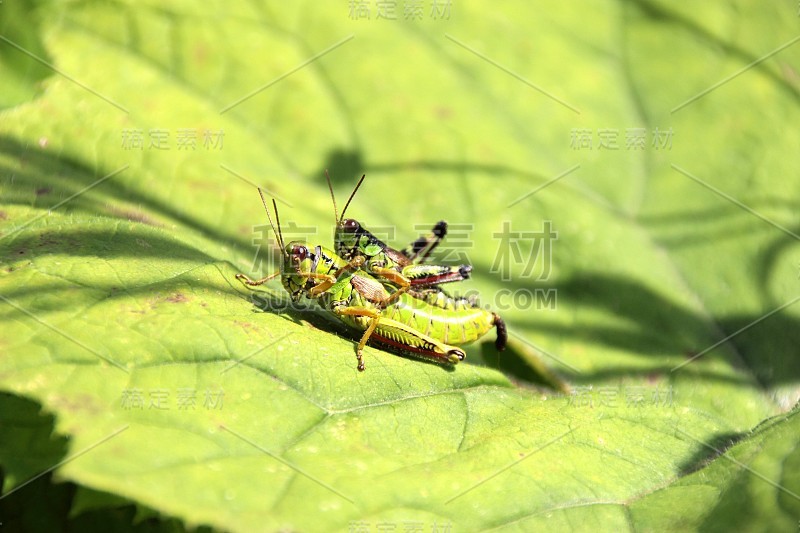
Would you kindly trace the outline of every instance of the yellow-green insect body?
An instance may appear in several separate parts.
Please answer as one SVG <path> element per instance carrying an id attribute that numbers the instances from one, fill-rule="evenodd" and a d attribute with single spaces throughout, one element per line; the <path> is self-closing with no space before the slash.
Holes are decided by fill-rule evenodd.
<path id="1" fill-rule="evenodd" d="M 359 268 L 361 261 L 351 262 L 345 261 L 325 247 L 309 245 L 301 241 L 294 241 L 284 247 L 284 262 L 280 273 L 283 286 L 295 301 L 305 296 L 314 300 L 348 326 L 365 332 L 358 346 L 357 353 L 359 370 L 363 370 L 363 347 L 370 339 L 394 350 L 447 364 L 455 364 L 464 359 L 465 353 L 460 349 L 433 336 L 423 333 L 412 326 L 420 321 L 414 317 L 417 312 L 426 317 L 426 321 L 443 319 L 433 312 L 437 310 L 425 302 L 404 294 L 404 311 L 387 316 L 386 312 L 394 306 L 395 302 L 389 304 L 392 295 L 383 284 Z M 253 287 L 275 277 L 277 273 L 254 282 L 241 274 L 237 277 Z"/>
<path id="2" fill-rule="evenodd" d="M 384 311 L 382 316 L 401 322 L 418 331 L 448 344 L 463 345 L 477 340 L 494 328 L 498 328 L 498 338 L 496 343 L 499 349 L 505 348 L 506 335 L 505 326 L 501 319 L 495 314 L 478 307 L 457 306 L 449 309 L 442 305 L 433 305 L 410 294 L 403 294 Z"/>
<path id="3" fill-rule="evenodd" d="M 295 301 L 304 296 L 317 300 L 320 305 L 347 325 L 364 332 L 357 348 L 358 370 L 364 370 L 363 348 L 370 339 L 397 351 L 422 357 L 446 364 L 455 364 L 465 358 L 465 352 L 454 345 L 474 341 L 495 326 L 498 332 L 498 345 L 505 345 L 505 326 L 498 316 L 476 307 L 447 310 L 407 294 L 396 295 L 398 288 L 385 285 L 360 268 L 364 261 L 362 256 L 347 262 L 325 247 L 294 241 L 284 246 L 278 221 L 276 232 L 284 257 L 281 270 L 256 282 L 241 274 L 236 277 L 251 286 L 257 286 L 280 275 L 284 287 Z M 277 209 L 273 200 L 277 220 Z"/>
<path id="4" fill-rule="evenodd" d="M 423 264 L 445 235 L 447 230 L 447 224 L 442 220 L 434 226 L 430 235 L 421 237 L 412 243 L 403 251 L 396 250 L 380 240 L 356 220 L 343 218 L 346 210 L 365 177 L 362 176 L 350 196 L 341 214 L 337 212 L 335 198 L 329 176 L 326 171 L 326 176 L 334 208 L 334 214 L 336 225 L 334 235 L 334 252 L 347 261 L 360 257 L 364 258 L 363 269 L 375 276 L 385 283 L 395 285 L 398 289 L 397 297 L 411 288 L 419 288 L 435 286 L 444 283 L 468 279 L 472 270 L 470 265 L 449 266 L 445 265 Z"/>

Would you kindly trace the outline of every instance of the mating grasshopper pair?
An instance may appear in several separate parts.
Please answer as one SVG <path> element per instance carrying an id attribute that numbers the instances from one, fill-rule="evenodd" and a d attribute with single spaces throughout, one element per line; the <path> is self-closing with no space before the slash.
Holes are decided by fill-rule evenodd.
<path id="1" fill-rule="evenodd" d="M 505 324 L 499 316 L 481 308 L 471 300 L 451 297 L 437 286 L 442 283 L 467 279 L 472 268 L 467 265 L 454 267 L 424 264 L 429 255 L 446 233 L 446 226 L 442 221 L 435 226 L 431 236 L 418 239 L 403 251 L 390 248 L 353 219 L 343 219 L 347 207 L 363 181 L 362 176 L 339 217 L 331 184 L 329 180 L 336 224 L 335 252 L 322 246 L 295 240 L 287 244 L 283 241 L 276 202 L 272 200 L 275 217 L 273 221 L 263 193 L 259 190 L 269 221 L 283 254 L 283 264 L 279 271 L 258 280 L 253 280 L 242 274 L 235 276 L 249 286 L 258 286 L 280 275 L 284 288 L 295 302 L 304 296 L 316 300 L 322 307 L 349 327 L 364 331 L 357 347 L 358 370 L 364 371 L 363 350 L 368 341 L 375 342 L 391 350 L 445 364 L 456 364 L 465 358 L 465 352 L 456 346 L 477 340 L 494 327 L 497 331 L 496 349 L 504 350 L 507 338 Z"/>

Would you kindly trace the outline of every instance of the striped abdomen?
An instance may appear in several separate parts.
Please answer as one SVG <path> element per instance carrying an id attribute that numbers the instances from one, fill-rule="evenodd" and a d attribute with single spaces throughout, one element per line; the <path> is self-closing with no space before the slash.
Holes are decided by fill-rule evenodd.
<path id="1" fill-rule="evenodd" d="M 382 312 L 382 316 L 397 321 L 441 342 L 454 345 L 464 344 L 477 340 L 497 325 L 498 329 L 498 342 L 501 335 L 501 327 L 502 321 L 493 313 L 477 307 L 471 308 L 445 309 L 430 304 L 407 294 L 402 294 L 399 299 Z M 503 324 L 502 331 L 504 337 L 505 329 Z"/>

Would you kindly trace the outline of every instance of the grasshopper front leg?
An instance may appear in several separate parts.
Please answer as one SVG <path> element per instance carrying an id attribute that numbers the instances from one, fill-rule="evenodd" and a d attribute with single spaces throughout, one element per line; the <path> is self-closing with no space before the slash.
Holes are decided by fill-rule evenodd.
<path id="1" fill-rule="evenodd" d="M 245 284 L 249 286 L 259 286 L 281 275 L 281 271 L 276 272 L 258 280 L 253 280 L 244 274 L 236 274 L 235 278 L 241 281 Z"/>
<path id="2" fill-rule="evenodd" d="M 332 286 L 336 283 L 337 279 L 335 276 L 324 274 L 309 272 L 304 273 L 301 276 L 312 279 L 321 279 L 323 281 L 308 291 L 310 297 L 315 298 L 327 291 Z"/>
<path id="3" fill-rule="evenodd" d="M 386 306 L 395 300 L 403 293 L 409 290 L 411 283 L 405 276 L 392 269 L 380 267 L 373 267 L 370 271 L 381 278 L 386 280 L 395 285 L 396 289 L 388 298 L 381 303 L 381 305 Z"/>
<path id="4" fill-rule="evenodd" d="M 336 282 L 336 277 L 327 274 L 311 273 L 299 273 L 298 276 L 315 279 L 322 279 L 322 282 L 309 290 L 309 294 L 313 297 L 325 292 Z M 236 274 L 235 278 L 241 281 L 248 286 L 259 286 L 281 275 L 281 271 L 279 271 L 257 280 L 253 280 L 244 274 Z"/>

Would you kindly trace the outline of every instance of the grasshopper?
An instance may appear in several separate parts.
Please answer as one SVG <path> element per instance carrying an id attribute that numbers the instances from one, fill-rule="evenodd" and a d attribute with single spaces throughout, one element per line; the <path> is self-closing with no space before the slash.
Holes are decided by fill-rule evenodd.
<path id="1" fill-rule="evenodd" d="M 333 203 L 336 228 L 334 236 L 334 247 L 337 254 L 348 261 L 356 257 L 364 257 L 363 268 L 376 277 L 397 287 L 390 298 L 391 302 L 405 292 L 449 282 L 465 280 L 470 276 L 471 266 L 467 265 L 451 266 L 423 264 L 446 234 L 447 226 L 443 220 L 437 223 L 428 237 L 422 236 L 400 252 L 381 241 L 354 219 L 345 219 L 344 215 L 349 205 L 365 178 L 365 174 L 361 177 L 347 201 L 341 215 L 338 214 L 335 197 L 329 175 L 326 169 L 326 177 Z"/>
<path id="2" fill-rule="evenodd" d="M 320 306 L 351 328 L 364 331 L 356 349 L 359 371 L 364 371 L 363 349 L 370 340 L 398 352 L 431 360 L 441 364 L 453 365 L 465 359 L 466 353 L 456 346 L 477 340 L 494 327 L 497 331 L 496 346 L 505 346 L 507 336 L 504 322 L 496 314 L 477 307 L 462 305 L 452 309 L 432 305 L 409 294 L 396 295 L 399 289 L 382 283 L 361 268 L 366 260 L 361 255 L 347 261 L 323 246 L 296 241 L 285 244 L 282 237 L 276 202 L 272 201 L 276 223 L 272 221 L 263 193 L 258 189 L 283 256 L 283 264 L 280 270 L 259 280 L 252 280 L 241 273 L 235 277 L 250 287 L 260 285 L 279 276 L 285 289 L 295 302 L 304 296 L 317 301 Z"/>

